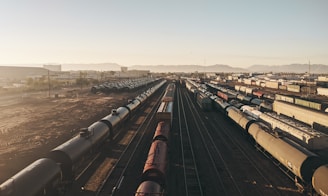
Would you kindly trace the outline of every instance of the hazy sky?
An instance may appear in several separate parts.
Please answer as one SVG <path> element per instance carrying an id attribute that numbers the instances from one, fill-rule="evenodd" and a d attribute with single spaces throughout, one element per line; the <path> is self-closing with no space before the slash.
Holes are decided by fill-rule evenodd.
<path id="1" fill-rule="evenodd" d="M 297 63 L 308 63 L 309 59 L 314 64 L 328 64 L 328 0 L 225 0 L 206 1 L 178 0 L 137 0 L 131 1 L 89 0 L 0 0 L 0 64 L 47 63 L 98 63 L 111 62 L 126 66 L 140 64 L 198 64 L 202 65 L 225 64 L 237 67 L 246 67 L 257 64 L 275 65 Z"/>

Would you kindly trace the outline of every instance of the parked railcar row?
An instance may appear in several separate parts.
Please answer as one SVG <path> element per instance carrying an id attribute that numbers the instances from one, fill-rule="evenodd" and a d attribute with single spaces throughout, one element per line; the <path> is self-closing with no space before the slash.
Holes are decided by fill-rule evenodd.
<path id="1" fill-rule="evenodd" d="M 244 84 L 249 85 L 263 87 L 267 88 L 283 90 L 291 92 L 302 93 L 311 94 L 315 94 L 319 95 L 328 96 L 328 88 L 324 88 L 315 86 L 315 83 L 309 84 L 308 82 L 305 86 L 305 84 L 294 84 L 291 82 L 274 81 L 260 80 L 244 79 L 244 81 L 240 81 L 238 82 L 243 82 Z"/>
<path id="2" fill-rule="evenodd" d="M 254 105 L 258 106 L 261 111 L 272 111 L 272 107 L 271 103 L 263 99 L 270 99 L 268 100 L 272 101 L 271 97 L 273 97 L 273 95 L 266 94 L 268 95 L 266 96 L 263 95 L 265 94 L 259 91 L 252 91 L 252 93 L 249 93 L 245 95 L 245 91 L 241 91 L 244 93 L 239 92 L 239 91 L 226 88 L 211 84 L 206 84 L 211 88 L 217 90 L 216 95 L 227 102 L 232 102 L 230 101 L 238 100 L 243 103 L 246 104 Z M 258 95 L 260 94 L 261 96 Z"/>
<path id="3" fill-rule="evenodd" d="M 328 178 L 328 165 L 321 160 L 320 157 L 304 148 L 301 146 L 286 138 L 281 138 L 267 131 L 271 129 L 265 125 L 246 115 L 241 112 L 236 108 L 232 106 L 228 106 L 225 110 L 229 118 L 230 118 L 241 127 L 254 139 L 258 146 L 268 153 L 281 163 L 287 169 L 295 175 L 295 183 L 299 186 L 301 186 L 301 182 L 305 182 L 307 184 L 312 183 L 313 188 L 320 194 L 324 195 L 328 194 L 328 188 L 327 184 Z M 315 171 L 320 168 L 320 173 Z"/>
<path id="4" fill-rule="evenodd" d="M 162 86 L 167 82 L 162 80 L 160 83 L 150 88 L 145 92 L 138 96 L 128 104 L 115 110 L 109 115 L 94 123 L 90 126 L 82 130 L 79 135 L 76 136 L 52 150 L 51 151 L 46 158 L 42 158 L 34 162 L 0 185 L 0 196 L 14 196 L 57 195 L 64 190 L 66 186 L 70 185 L 73 181 L 77 174 L 78 169 L 80 165 L 86 162 L 91 155 L 99 149 L 98 147 L 102 145 L 107 139 L 112 138 L 117 133 L 119 125 L 126 121 L 140 106 Z"/>
<path id="5" fill-rule="evenodd" d="M 328 115 L 324 113 L 311 110 L 293 105 L 280 106 L 284 102 L 280 103 L 274 100 L 275 109 L 273 108 L 273 104 L 271 104 L 264 102 L 260 99 L 247 96 L 237 93 L 236 97 L 232 99 L 225 99 L 229 96 L 219 96 L 226 93 L 230 93 L 230 97 L 232 94 L 232 90 L 228 90 L 222 87 L 214 87 L 222 91 L 217 93 L 219 97 L 235 106 L 235 107 L 240 108 L 241 104 L 235 101 L 240 100 L 245 104 L 249 104 L 259 106 L 260 112 L 269 112 L 274 111 L 280 114 L 280 113 L 293 119 L 287 123 L 281 122 L 281 120 L 274 119 L 267 117 L 267 119 L 265 115 L 261 116 L 266 119 L 269 124 L 279 124 L 282 130 L 292 135 L 293 137 L 298 138 L 295 142 L 299 142 L 304 145 L 309 149 L 314 150 L 322 149 L 327 147 L 327 139 L 325 134 L 320 134 L 316 131 L 318 133 L 315 137 L 313 133 L 316 130 L 309 128 L 305 126 L 299 126 L 300 124 L 299 122 L 297 127 L 304 127 L 299 131 L 291 125 L 292 121 L 295 125 L 295 119 L 302 122 L 308 124 L 317 130 L 327 132 L 328 128 Z M 276 95 L 275 98 L 287 102 L 294 103 L 294 100 L 302 101 L 302 99 L 295 98 L 288 96 L 280 95 Z M 243 87 L 236 85 L 234 89 L 239 89 Z M 222 104 L 220 100 L 218 100 L 213 104 L 218 103 Z M 312 106 L 316 103 L 312 102 Z M 254 116 L 254 111 L 253 114 L 249 114 Z M 309 129 L 308 133 L 305 132 Z M 211 85 L 212 87 L 216 85 Z M 253 93 L 256 91 L 252 91 Z M 320 107 L 324 105 L 320 105 Z"/>
<path id="6" fill-rule="evenodd" d="M 241 85 L 235 85 L 235 90 L 241 92 L 245 93 L 247 95 L 251 95 L 256 96 L 259 98 L 264 98 L 272 100 L 278 100 L 287 102 L 313 109 L 322 111 L 327 112 L 328 112 L 328 104 L 324 103 L 319 103 L 315 101 L 307 100 L 303 98 L 299 98 L 294 96 L 291 96 L 279 94 L 272 95 L 274 94 L 269 94 L 265 93 L 257 88 L 243 86 Z"/>
<path id="7" fill-rule="evenodd" d="M 241 109 L 244 113 L 258 120 L 262 121 L 269 126 L 273 130 L 278 133 L 282 132 L 285 135 L 296 142 L 310 150 L 319 150 L 328 149 L 328 135 L 320 132 L 312 128 L 294 120 L 284 116 L 278 115 L 272 112 L 267 112 L 263 113 L 259 111 L 252 107 L 244 105 Z"/>
<path id="8" fill-rule="evenodd" d="M 327 131 L 328 127 L 328 114 L 320 112 L 314 110 L 310 110 L 303 107 L 288 103 L 280 101 L 274 101 L 273 104 L 273 111 L 280 115 L 281 114 L 292 118 L 305 123 L 309 125 L 318 130 L 320 130 Z"/>
<path id="9" fill-rule="evenodd" d="M 100 92 L 107 93 L 119 91 L 121 90 L 126 91 L 138 88 L 148 84 L 150 84 L 154 82 L 159 79 L 149 78 L 137 78 L 135 79 L 123 80 L 115 82 L 105 82 L 101 84 L 93 86 L 91 89 L 91 92 L 94 93 Z"/>
<path id="10" fill-rule="evenodd" d="M 283 165 L 285 169 L 293 174 L 292 176 L 297 186 L 301 188 L 307 188 L 304 186 L 312 184 L 312 186 L 317 193 L 323 195 L 328 195 L 328 188 L 327 184 L 328 180 L 328 164 L 323 161 L 319 156 L 292 141 L 287 138 L 276 136 L 268 126 L 245 114 L 235 107 L 231 105 L 224 100 L 218 97 L 216 98 L 212 97 L 216 107 L 225 114 L 243 129 L 249 135 L 254 139 L 258 148 L 263 150 L 264 153 L 268 153 Z"/>
<path id="11" fill-rule="evenodd" d="M 280 101 L 282 101 L 290 103 L 297 105 L 303 106 L 309 108 L 325 112 L 328 112 L 328 105 L 323 103 L 319 103 L 312 101 L 307 100 L 295 97 L 285 95 L 277 94 L 275 96 L 275 100 Z"/>
<path id="12" fill-rule="evenodd" d="M 141 182 L 136 191 L 135 196 L 141 196 L 156 195 L 160 196 L 164 194 L 164 190 L 166 185 L 166 171 L 168 148 L 168 143 L 173 113 L 173 103 L 175 92 L 175 84 L 172 83 L 167 86 L 166 92 L 162 100 L 162 103 L 159 108 L 157 112 L 156 117 L 158 123 L 148 155 L 147 159 L 145 163 L 141 179 Z M 163 111 L 162 104 L 172 108 L 168 110 Z"/>
<path id="13" fill-rule="evenodd" d="M 292 137 L 297 138 L 296 142 L 298 142 L 305 146 L 309 149 L 314 150 L 322 149 L 327 147 L 327 140 L 326 135 L 305 126 L 300 126 L 300 123 L 297 124 L 298 127 L 302 127 L 302 129 L 293 127 L 292 123 L 295 125 L 296 121 L 291 119 L 288 123 L 282 121 L 283 116 L 281 116 L 279 120 L 263 115 L 261 120 L 267 120 L 269 124 L 274 128 L 279 124 L 278 128 L 287 133 L 292 135 Z M 210 84 L 209 86 L 218 90 L 223 91 L 217 93 L 218 97 L 224 100 L 217 99 L 213 104 L 225 105 L 224 101 L 229 101 L 230 104 L 235 106 L 236 108 L 240 109 L 242 105 L 237 100 L 241 101 L 245 104 L 249 104 L 259 106 L 260 111 L 265 112 L 270 112 L 274 109 L 272 105 L 262 101 L 261 99 L 255 98 L 232 92 L 233 90 L 226 89 L 222 87 L 217 87 L 216 85 Z M 307 110 L 304 107 L 302 111 L 293 106 L 293 110 L 288 107 L 276 107 L 276 110 L 280 109 L 282 110 L 277 113 L 281 113 L 285 115 L 308 124 L 313 127 L 317 128 L 319 130 L 323 131 L 327 130 L 328 115 L 318 112 Z M 282 100 L 288 102 L 294 103 L 294 100 L 302 100 L 296 98 L 280 95 L 276 95 L 276 99 Z M 257 119 L 260 118 L 254 114 L 255 109 L 251 112 L 246 110 L 247 113 Z M 235 89 L 239 89 L 244 86 L 237 86 L 236 84 Z M 226 94 L 227 93 L 231 94 L 228 96 L 221 96 Z M 229 96 L 233 99 L 227 99 Z M 310 118 L 307 114 L 311 114 Z M 274 101 L 276 105 L 279 104 Z M 235 94 L 235 97 L 231 96 Z M 314 134 L 315 131 L 318 134 Z M 252 91 L 253 93 L 256 91 Z M 258 111 L 257 115 L 259 115 Z"/>

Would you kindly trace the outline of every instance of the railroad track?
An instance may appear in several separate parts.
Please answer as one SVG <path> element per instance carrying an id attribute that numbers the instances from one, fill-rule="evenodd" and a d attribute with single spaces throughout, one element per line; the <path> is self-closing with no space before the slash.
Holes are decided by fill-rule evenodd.
<path id="1" fill-rule="evenodd" d="M 135 162 L 140 159 L 139 157 L 141 149 L 149 148 L 150 147 L 145 145 L 148 144 L 151 139 L 150 137 L 146 138 L 144 137 L 148 134 L 149 136 L 153 135 L 147 133 L 154 131 L 156 123 L 155 115 L 160 102 L 162 95 L 157 100 L 152 102 L 151 109 L 149 108 L 146 110 L 151 110 L 146 115 L 143 120 L 141 124 L 135 132 L 135 134 L 121 154 L 113 168 L 107 175 L 103 182 L 101 184 L 96 193 L 97 196 L 104 196 L 113 195 L 111 196 L 120 195 L 132 195 L 134 190 L 131 185 L 131 183 L 138 184 L 140 180 L 135 176 L 140 176 L 142 172 L 142 168 L 139 167 L 140 172 L 130 168 L 135 168 L 136 163 Z M 136 175 L 131 175 L 132 169 L 134 174 Z M 120 149 L 113 149 L 114 151 Z"/>
<path id="2" fill-rule="evenodd" d="M 186 97 L 186 102 L 188 106 L 189 112 L 191 118 L 189 118 L 189 123 L 192 123 L 195 131 L 198 135 L 202 142 L 204 148 L 207 154 L 212 170 L 216 177 L 214 180 L 218 182 L 216 187 L 215 187 L 217 194 L 224 195 L 243 195 L 236 182 L 232 175 L 224 156 L 221 152 L 216 146 L 214 141 L 210 135 L 203 121 L 202 121 L 197 109 L 194 104 L 194 103 L 189 96 L 187 92 L 183 91 L 185 99 Z"/>
<path id="3" fill-rule="evenodd" d="M 189 131 L 190 131 L 186 117 L 186 112 L 183 106 L 184 105 L 182 96 L 180 90 L 178 90 L 177 93 L 178 116 L 179 126 L 180 141 L 181 147 L 182 162 L 184 181 L 184 191 L 186 196 L 200 196 L 204 195 L 203 189 L 201 184 L 194 151 L 194 147 L 191 141 L 191 139 Z"/>
<path id="4" fill-rule="evenodd" d="M 202 142 L 207 154 L 213 175 L 215 174 L 216 178 L 215 194 L 224 195 L 246 195 L 250 194 L 261 195 L 281 195 L 281 192 L 274 187 L 272 181 L 267 178 L 260 167 L 260 165 L 255 163 L 252 157 L 255 156 L 249 154 L 240 143 L 231 133 L 231 131 L 225 128 L 219 122 L 223 120 L 209 120 L 205 112 L 200 112 L 195 103 L 185 91 L 186 102 L 189 107 L 185 106 L 191 111 L 186 112 L 189 114 L 189 124 L 195 128 L 194 131 L 199 133 L 196 137 L 195 133 L 193 138 L 199 138 Z M 224 132 L 225 137 L 217 137 L 213 136 L 213 132 L 219 132 L 217 131 Z M 264 185 L 262 188 L 255 184 Z M 245 179 L 249 179 L 249 182 L 245 183 Z M 253 149 L 251 150 L 255 152 L 257 152 Z"/>
<path id="5" fill-rule="evenodd" d="M 71 189 L 66 192 L 64 196 L 81 195 L 79 196 L 109 195 L 120 195 L 122 194 L 117 194 L 119 188 L 124 184 L 127 179 L 125 174 L 134 157 L 137 161 L 140 159 L 133 156 L 140 144 L 145 144 L 148 142 L 140 142 L 146 133 L 154 130 L 151 126 L 155 127 L 155 122 L 153 119 L 157 108 L 164 91 L 161 94 L 157 93 L 149 100 L 149 104 L 142 106 L 139 110 L 127 123 L 127 125 L 123 125 L 112 140 L 104 144 L 101 151 L 92 157 L 85 168 L 81 169 L 81 173 L 76 178 L 72 185 Z M 138 173 L 138 175 L 133 176 L 133 180 L 136 185 L 140 182 L 138 178 L 142 172 L 142 167 Z M 130 186 L 129 190 L 132 194 L 134 190 Z M 151 136 L 147 138 L 151 141 Z M 114 194 L 112 194 L 113 190 L 115 190 Z"/>
<path id="6" fill-rule="evenodd" d="M 289 182 L 289 177 L 284 175 L 276 170 L 274 162 L 269 161 L 273 159 L 262 159 L 264 158 L 261 153 L 250 144 L 253 142 L 246 139 L 249 137 L 244 137 L 244 134 L 238 134 L 242 137 L 236 137 L 236 134 L 233 133 L 231 129 L 226 129 L 226 121 L 216 115 L 212 115 L 214 116 L 212 120 L 210 119 L 208 124 L 211 129 L 218 130 L 211 134 L 215 140 L 222 144 L 232 146 L 231 151 L 236 157 L 240 157 L 240 162 L 243 165 L 248 165 L 248 169 L 244 172 L 248 175 L 251 174 L 253 181 L 251 184 L 258 184 L 263 186 L 263 189 L 258 188 L 254 190 L 255 194 L 266 195 L 284 195 L 283 191 L 287 191 L 291 194 L 296 193 L 297 195 L 297 190 L 293 185 L 293 179 Z M 246 140 L 250 145 L 243 145 L 240 140 Z M 236 132 L 237 131 L 243 132 L 244 130 L 237 128 Z M 247 189 L 247 187 L 241 185 L 242 189 Z"/>

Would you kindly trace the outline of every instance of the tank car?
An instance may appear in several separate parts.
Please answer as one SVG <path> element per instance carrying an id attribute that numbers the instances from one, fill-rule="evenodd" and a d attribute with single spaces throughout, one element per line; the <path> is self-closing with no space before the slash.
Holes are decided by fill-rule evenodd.
<path id="1" fill-rule="evenodd" d="M 242 102 L 246 104 L 250 104 L 252 99 L 254 99 L 252 97 L 248 96 L 244 96 L 242 100 Z"/>
<path id="2" fill-rule="evenodd" d="M 167 154 L 167 146 L 166 142 L 159 140 L 155 140 L 152 144 L 149 151 L 147 160 L 144 166 L 144 168 L 142 176 L 142 181 L 153 181 L 160 184 L 161 186 L 165 185 L 166 162 Z"/>
<path id="3" fill-rule="evenodd" d="M 142 102 L 138 101 L 140 100 L 134 99 L 130 101 L 129 102 L 125 107 L 129 109 L 130 113 L 133 113 L 137 108 L 140 104 Z"/>
<path id="4" fill-rule="evenodd" d="M 252 98 L 254 99 L 251 99 L 250 103 L 252 103 L 252 104 L 260 106 L 260 105 L 263 101 L 263 100 L 256 98 Z"/>
<path id="5" fill-rule="evenodd" d="M 0 196 L 27 196 L 46 195 L 44 194 L 51 195 L 57 195 L 57 187 L 61 181 L 62 177 L 61 169 L 57 163 L 50 159 L 46 158 L 42 158 L 34 162 L 0 185 Z"/>
<path id="6" fill-rule="evenodd" d="M 90 126 L 86 129 L 82 130 L 79 135 L 76 136 L 52 150 L 49 152 L 48 157 L 60 164 L 63 174 L 63 179 L 70 181 L 76 174 L 77 170 L 81 165 L 85 159 L 90 156 L 93 151 L 104 141 L 107 139 L 110 133 L 109 128 L 105 123 L 100 122 L 96 122 Z"/>
<path id="7" fill-rule="evenodd" d="M 170 124 L 168 123 L 164 123 L 166 122 L 162 121 L 158 123 L 155 133 L 153 137 L 153 141 L 157 140 L 168 141 L 170 129 Z"/>
<path id="8" fill-rule="evenodd" d="M 135 194 L 135 196 L 160 196 L 164 194 L 163 191 L 162 186 L 159 184 L 155 182 L 151 181 L 143 181 L 139 186 Z"/>
<path id="9" fill-rule="evenodd" d="M 239 109 L 240 109 L 245 105 L 236 100 L 231 100 L 230 102 L 229 100 L 229 104 L 230 104 Z"/>
<path id="10" fill-rule="evenodd" d="M 249 127 L 248 132 L 261 147 L 270 154 L 289 170 L 299 178 L 304 181 L 308 183 L 311 181 L 312 176 L 315 169 L 322 165 L 322 161 L 318 156 L 297 144 L 287 139 L 282 140 L 281 138 L 276 137 L 265 131 L 260 124 L 256 123 L 252 123 Z"/>
<path id="11" fill-rule="evenodd" d="M 141 94 L 135 98 L 140 101 L 141 104 L 143 104 L 146 100 L 147 99 L 147 95 L 143 94 Z"/>
<path id="12" fill-rule="evenodd" d="M 255 122 L 255 119 L 250 116 L 248 116 L 242 113 L 241 111 L 234 107 L 230 107 L 228 111 L 228 116 L 234 121 L 241 127 L 245 130 L 247 131 L 251 123 Z"/>
<path id="13" fill-rule="evenodd" d="M 130 111 L 125 107 L 120 107 L 116 109 L 116 115 L 118 115 L 118 116 L 121 120 L 121 122 L 123 122 L 128 118 Z"/>
<path id="14" fill-rule="evenodd" d="M 227 110 L 228 117 L 238 124 L 240 119 L 242 118 L 242 114 L 238 109 L 234 107 L 230 107 L 228 111 Z"/>
<path id="15" fill-rule="evenodd" d="M 129 110 L 125 107 L 120 107 L 117 109 L 113 109 L 111 114 L 106 116 L 99 121 L 102 122 L 106 124 L 109 127 L 110 133 L 109 137 L 112 139 L 116 134 L 117 130 L 116 128 L 120 125 L 127 119 L 129 114 Z"/>
<path id="16" fill-rule="evenodd" d="M 320 194 L 320 195 L 327 196 L 328 194 L 328 165 L 323 165 L 316 169 L 316 170 L 313 175 L 312 180 L 312 185 L 316 192 Z"/>
<path id="17" fill-rule="evenodd" d="M 214 107 L 225 114 L 226 114 L 226 108 L 230 107 L 231 105 L 228 103 L 224 101 L 220 98 L 218 98 L 214 100 Z"/>

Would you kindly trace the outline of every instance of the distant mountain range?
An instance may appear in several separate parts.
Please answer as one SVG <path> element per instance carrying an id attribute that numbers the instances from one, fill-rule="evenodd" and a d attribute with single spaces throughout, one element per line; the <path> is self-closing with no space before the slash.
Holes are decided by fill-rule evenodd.
<path id="1" fill-rule="evenodd" d="M 314 64 L 309 66 L 309 64 L 292 64 L 288 65 L 277 65 L 273 66 L 261 65 L 254 65 L 246 69 L 251 72 L 286 72 L 303 73 L 307 72 L 314 73 L 328 73 L 328 66 L 326 65 L 318 64 Z"/>
<path id="2" fill-rule="evenodd" d="M 217 64 L 209 66 L 191 65 L 136 65 L 129 67 L 129 69 L 144 70 L 149 70 L 152 72 L 209 72 L 287 72 L 302 73 L 309 72 L 309 64 L 301 64 L 279 65 L 272 66 L 264 65 L 254 65 L 250 67 L 243 69 L 245 68 L 232 67 L 228 65 L 221 65 Z M 328 65 L 314 64 L 310 66 L 310 73 L 328 73 Z"/>
<path id="3" fill-rule="evenodd" d="M 246 70 L 241 68 L 237 68 L 231 67 L 227 65 L 213 65 L 209 66 L 191 65 L 157 65 L 153 66 L 139 65 L 135 65 L 130 67 L 129 68 L 129 69 L 142 70 L 149 70 L 152 72 L 197 72 L 195 71 L 202 72 L 245 72 Z"/>

